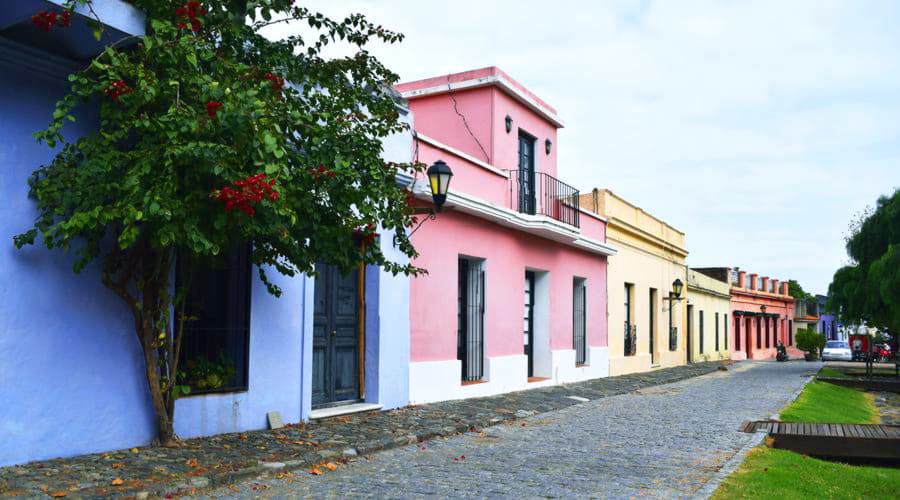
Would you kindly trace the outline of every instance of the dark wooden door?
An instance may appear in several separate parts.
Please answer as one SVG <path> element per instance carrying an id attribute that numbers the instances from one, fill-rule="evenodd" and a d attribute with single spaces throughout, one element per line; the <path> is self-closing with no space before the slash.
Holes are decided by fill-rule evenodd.
<path id="1" fill-rule="evenodd" d="M 320 273 L 315 282 L 312 401 L 314 406 L 359 399 L 359 291 L 358 270 L 344 276 L 336 267 L 320 263 L 316 266 Z"/>
<path id="2" fill-rule="evenodd" d="M 534 376 L 534 290 L 535 274 L 531 271 L 525 271 L 524 296 L 524 352 L 527 357 L 527 371 L 528 377 Z"/>
<path id="3" fill-rule="evenodd" d="M 521 131 L 519 131 L 519 213 L 535 214 L 536 210 L 535 185 L 535 162 L 534 158 L 535 138 Z"/>

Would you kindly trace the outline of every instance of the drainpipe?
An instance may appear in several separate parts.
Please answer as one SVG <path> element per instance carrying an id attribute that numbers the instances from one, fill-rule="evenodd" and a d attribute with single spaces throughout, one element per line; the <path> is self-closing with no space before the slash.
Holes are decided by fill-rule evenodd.
<path id="1" fill-rule="evenodd" d="M 599 191 L 596 187 L 592 191 L 592 198 L 593 210 L 594 212 L 599 214 Z"/>

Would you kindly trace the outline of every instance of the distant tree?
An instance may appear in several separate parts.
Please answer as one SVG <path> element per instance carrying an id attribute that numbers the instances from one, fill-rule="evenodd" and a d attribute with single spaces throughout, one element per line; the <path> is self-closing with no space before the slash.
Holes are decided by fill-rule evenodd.
<path id="1" fill-rule="evenodd" d="M 793 297 L 797 299 L 811 300 L 815 300 L 815 297 L 804 290 L 800 284 L 795 280 L 789 280 L 788 282 L 789 294 Z"/>
<path id="2" fill-rule="evenodd" d="M 873 211 L 859 223 L 851 226 L 851 234 L 847 241 L 847 251 L 852 263 L 837 270 L 829 287 L 828 309 L 835 311 L 845 323 L 862 323 L 896 334 L 900 331 L 900 188 L 890 196 L 882 196 Z"/>

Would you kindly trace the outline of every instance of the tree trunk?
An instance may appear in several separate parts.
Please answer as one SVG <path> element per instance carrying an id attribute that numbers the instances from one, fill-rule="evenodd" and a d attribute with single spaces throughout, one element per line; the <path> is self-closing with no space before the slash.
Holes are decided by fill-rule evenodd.
<path id="1" fill-rule="evenodd" d="M 155 349 L 152 345 L 144 344 L 146 375 L 150 394 L 157 420 L 157 429 L 159 444 L 163 446 L 173 446 L 177 441 L 174 431 L 173 422 L 173 416 L 169 411 L 165 400 L 160 382 Z M 149 340 L 146 335 L 143 337 L 152 343 L 153 339 L 151 335 Z"/>
<path id="2" fill-rule="evenodd" d="M 161 331 L 171 336 L 171 326 L 160 329 L 161 322 L 167 325 L 171 322 L 169 311 L 171 303 L 168 287 L 173 254 L 169 252 L 151 252 L 143 241 L 128 252 L 117 254 L 109 259 L 103 273 L 103 284 L 118 294 L 128 305 L 133 315 L 135 333 L 143 351 L 148 388 L 157 423 L 157 439 L 161 446 L 175 446 L 178 441 L 174 431 L 174 391 L 177 350 L 167 348 L 171 340 L 159 335 Z M 129 291 L 129 285 L 135 285 L 136 293 Z"/>

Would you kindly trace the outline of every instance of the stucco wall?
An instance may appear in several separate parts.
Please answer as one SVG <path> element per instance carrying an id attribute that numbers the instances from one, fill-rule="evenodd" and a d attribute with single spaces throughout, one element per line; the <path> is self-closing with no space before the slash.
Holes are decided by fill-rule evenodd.
<path id="1" fill-rule="evenodd" d="M 606 346 L 606 326 L 603 317 L 606 307 L 606 264 L 605 259 L 543 239 L 488 223 L 471 216 L 448 212 L 422 227 L 413 238 L 420 255 L 415 264 L 428 270 L 428 274 L 411 280 L 410 318 L 411 324 L 411 361 L 456 359 L 457 335 L 457 260 L 460 255 L 484 259 L 486 272 L 485 329 L 486 357 L 523 354 L 522 325 L 525 269 L 547 271 L 550 277 L 549 309 L 550 313 L 550 349 L 572 349 L 572 289 L 574 277 L 586 278 L 588 290 L 588 345 Z"/>
<path id="2" fill-rule="evenodd" d="M 730 335 L 730 311 L 729 288 L 728 284 L 714 279 L 689 269 L 688 273 L 687 288 L 688 305 L 692 306 L 693 316 L 688 323 L 691 327 L 688 333 L 691 337 L 691 358 L 694 362 L 699 361 L 721 359 L 728 359 L 730 355 L 731 342 Z M 703 342 L 701 351 L 700 334 L 700 315 L 703 311 Z M 716 349 L 716 316 L 718 312 L 718 349 Z"/>
<path id="3" fill-rule="evenodd" d="M 610 258 L 608 268 L 610 374 L 615 375 L 649 370 L 655 367 L 668 367 L 686 363 L 685 310 L 684 300 L 675 302 L 672 311 L 673 323 L 678 329 L 678 342 L 676 351 L 669 351 L 669 302 L 663 300 L 669 293 L 675 280 L 685 281 L 685 266 L 680 262 L 668 260 L 616 239 L 610 234 L 607 240 L 619 250 L 618 254 Z M 636 355 L 624 356 L 625 283 L 632 283 L 632 324 L 637 325 L 637 340 Z M 650 288 L 656 289 L 654 352 L 658 353 L 654 364 L 651 359 L 650 346 Z"/>

